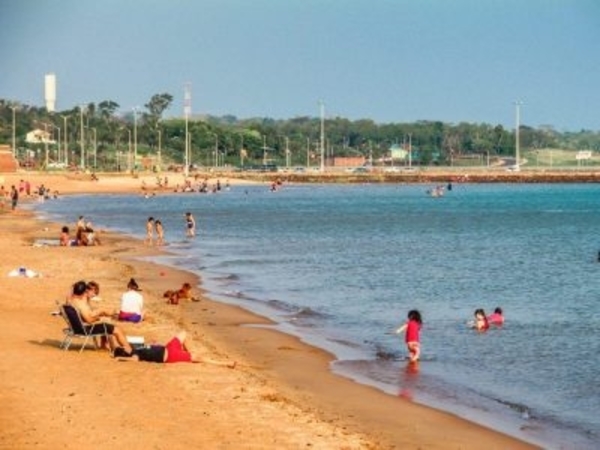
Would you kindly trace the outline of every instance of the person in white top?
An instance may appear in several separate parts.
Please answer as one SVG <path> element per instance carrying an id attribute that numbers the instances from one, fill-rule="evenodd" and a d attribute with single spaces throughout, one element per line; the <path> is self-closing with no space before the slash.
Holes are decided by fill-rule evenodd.
<path id="1" fill-rule="evenodd" d="M 121 321 L 127 321 L 136 323 L 141 322 L 144 318 L 144 302 L 142 294 L 139 292 L 141 291 L 135 279 L 131 278 L 127 286 L 127 291 L 121 295 L 121 304 L 118 319 Z"/>

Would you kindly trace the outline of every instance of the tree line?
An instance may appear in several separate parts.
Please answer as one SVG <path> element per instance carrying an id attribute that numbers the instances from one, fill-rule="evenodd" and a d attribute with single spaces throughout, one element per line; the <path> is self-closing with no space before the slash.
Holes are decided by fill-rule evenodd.
<path id="1" fill-rule="evenodd" d="M 325 139 L 320 143 L 321 118 L 307 116 L 288 119 L 257 118 L 239 119 L 233 115 L 165 118 L 164 114 L 172 104 L 173 96 L 167 93 L 154 94 L 142 108 L 119 113 L 120 105 L 111 99 L 52 113 L 45 108 L 16 103 L 0 99 L 0 143 L 11 145 L 13 137 L 13 119 L 15 142 L 19 159 L 34 155 L 40 165 L 40 152 L 45 143 L 26 143 L 27 132 L 37 129 L 47 130 L 54 142 L 60 140 L 60 147 L 56 144 L 51 145 L 51 160 L 65 159 L 63 142 L 67 141 L 67 158 L 71 164 L 79 164 L 81 159 L 82 131 L 86 158 L 90 157 L 93 145 L 94 163 L 99 170 L 123 170 L 130 168 L 126 162 L 134 139 L 139 158 L 156 156 L 160 150 L 162 165 L 183 164 L 185 160 L 185 140 L 187 127 L 190 152 L 189 163 L 198 166 L 234 166 L 260 164 L 303 166 L 320 164 L 321 150 L 327 160 L 336 157 L 361 157 L 367 160 L 389 162 L 391 147 L 410 149 L 413 163 L 424 165 L 447 165 L 462 158 L 476 157 L 509 157 L 515 154 L 515 131 L 499 125 L 480 123 L 463 123 L 455 124 L 426 120 L 409 123 L 379 123 L 366 119 L 352 121 L 341 117 L 324 119 Z M 559 132 L 550 126 L 534 127 L 520 125 L 519 142 L 522 150 L 552 149 L 600 151 L 600 132 L 588 130 L 573 132 Z"/>

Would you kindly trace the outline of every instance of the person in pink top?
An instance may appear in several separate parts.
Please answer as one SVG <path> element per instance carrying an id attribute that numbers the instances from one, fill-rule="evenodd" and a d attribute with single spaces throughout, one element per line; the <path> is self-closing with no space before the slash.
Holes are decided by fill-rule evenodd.
<path id="1" fill-rule="evenodd" d="M 405 340 L 409 354 L 409 358 L 411 362 L 415 362 L 419 360 L 420 354 L 420 331 L 422 324 L 422 320 L 420 312 L 417 310 L 410 310 L 407 316 L 408 319 L 406 323 L 399 327 L 396 331 L 397 335 L 405 331 Z"/>
<path id="2" fill-rule="evenodd" d="M 493 314 L 489 315 L 487 319 L 489 324 L 491 325 L 502 326 L 504 323 L 505 318 L 504 320 L 503 312 L 502 308 L 498 307 L 496 307 Z"/>

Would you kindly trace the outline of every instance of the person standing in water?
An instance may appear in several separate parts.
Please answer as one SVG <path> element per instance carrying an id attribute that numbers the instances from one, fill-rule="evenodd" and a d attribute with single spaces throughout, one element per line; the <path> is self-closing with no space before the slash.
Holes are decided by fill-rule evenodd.
<path id="1" fill-rule="evenodd" d="M 420 312 L 417 310 L 410 310 L 407 316 L 408 320 L 396 330 L 397 335 L 405 331 L 405 340 L 409 354 L 410 362 L 415 362 L 419 360 L 420 354 L 420 331 L 422 324 L 422 320 Z"/>
<path id="2" fill-rule="evenodd" d="M 156 245 L 160 246 L 164 245 L 164 228 L 161 221 L 157 219 L 155 221 L 155 227 L 157 236 Z"/>
<path id="3" fill-rule="evenodd" d="M 154 243 L 154 219 L 153 217 L 149 217 L 146 224 L 146 234 L 145 245 L 152 246 Z"/>
<path id="4" fill-rule="evenodd" d="M 191 212 L 186 212 L 185 214 L 186 226 L 186 236 L 191 237 L 195 236 L 195 231 L 196 225 L 195 220 Z"/>

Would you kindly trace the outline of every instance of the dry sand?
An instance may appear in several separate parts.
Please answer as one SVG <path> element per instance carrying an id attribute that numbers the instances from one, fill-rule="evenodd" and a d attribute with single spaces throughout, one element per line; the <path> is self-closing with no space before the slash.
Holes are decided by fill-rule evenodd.
<path id="1" fill-rule="evenodd" d="M 271 329 L 244 325 L 270 323 L 265 319 L 235 307 L 214 302 L 202 295 L 202 301 L 167 306 L 161 294 L 188 281 L 198 287 L 196 276 L 138 259 L 159 253 L 157 249 L 145 247 L 142 242 L 107 232 L 102 233 L 103 246 L 85 248 L 31 245 L 39 239 L 57 239 L 61 224 L 41 222 L 22 209 L 0 211 L 0 242 L 3 254 L 0 264 L 0 312 L 4 321 L 0 333 L 4 347 L 0 361 L 0 397 L 3 407 L 0 413 L 0 449 L 93 449 L 97 448 L 160 449 L 264 449 L 268 448 L 369 449 L 522 449 L 535 447 L 449 414 L 416 404 L 403 397 L 394 397 L 335 375 L 329 371 L 330 355 Z M 78 279 L 99 281 L 103 307 L 116 308 L 129 277 L 135 277 L 142 288 L 150 318 L 145 323 L 121 325 L 129 335 L 143 335 L 147 342 L 164 342 L 176 331 L 183 328 L 191 334 L 195 350 L 208 358 L 238 361 L 235 370 L 204 364 L 164 364 L 117 362 L 106 351 L 89 348 L 80 353 L 77 341 L 69 351 L 59 349 L 64 321 L 51 313 Z M 128 177 L 102 177 L 95 183 L 82 176 L 58 176 L 26 174 L 3 175 L 5 188 L 25 177 L 35 186 L 42 183 L 61 192 L 134 192 L 141 188 L 141 180 Z M 23 265 L 43 274 L 35 278 L 7 277 L 8 272 Z M 146 177 L 149 186 L 155 177 Z M 73 211 L 73 226 L 78 213 Z"/>

